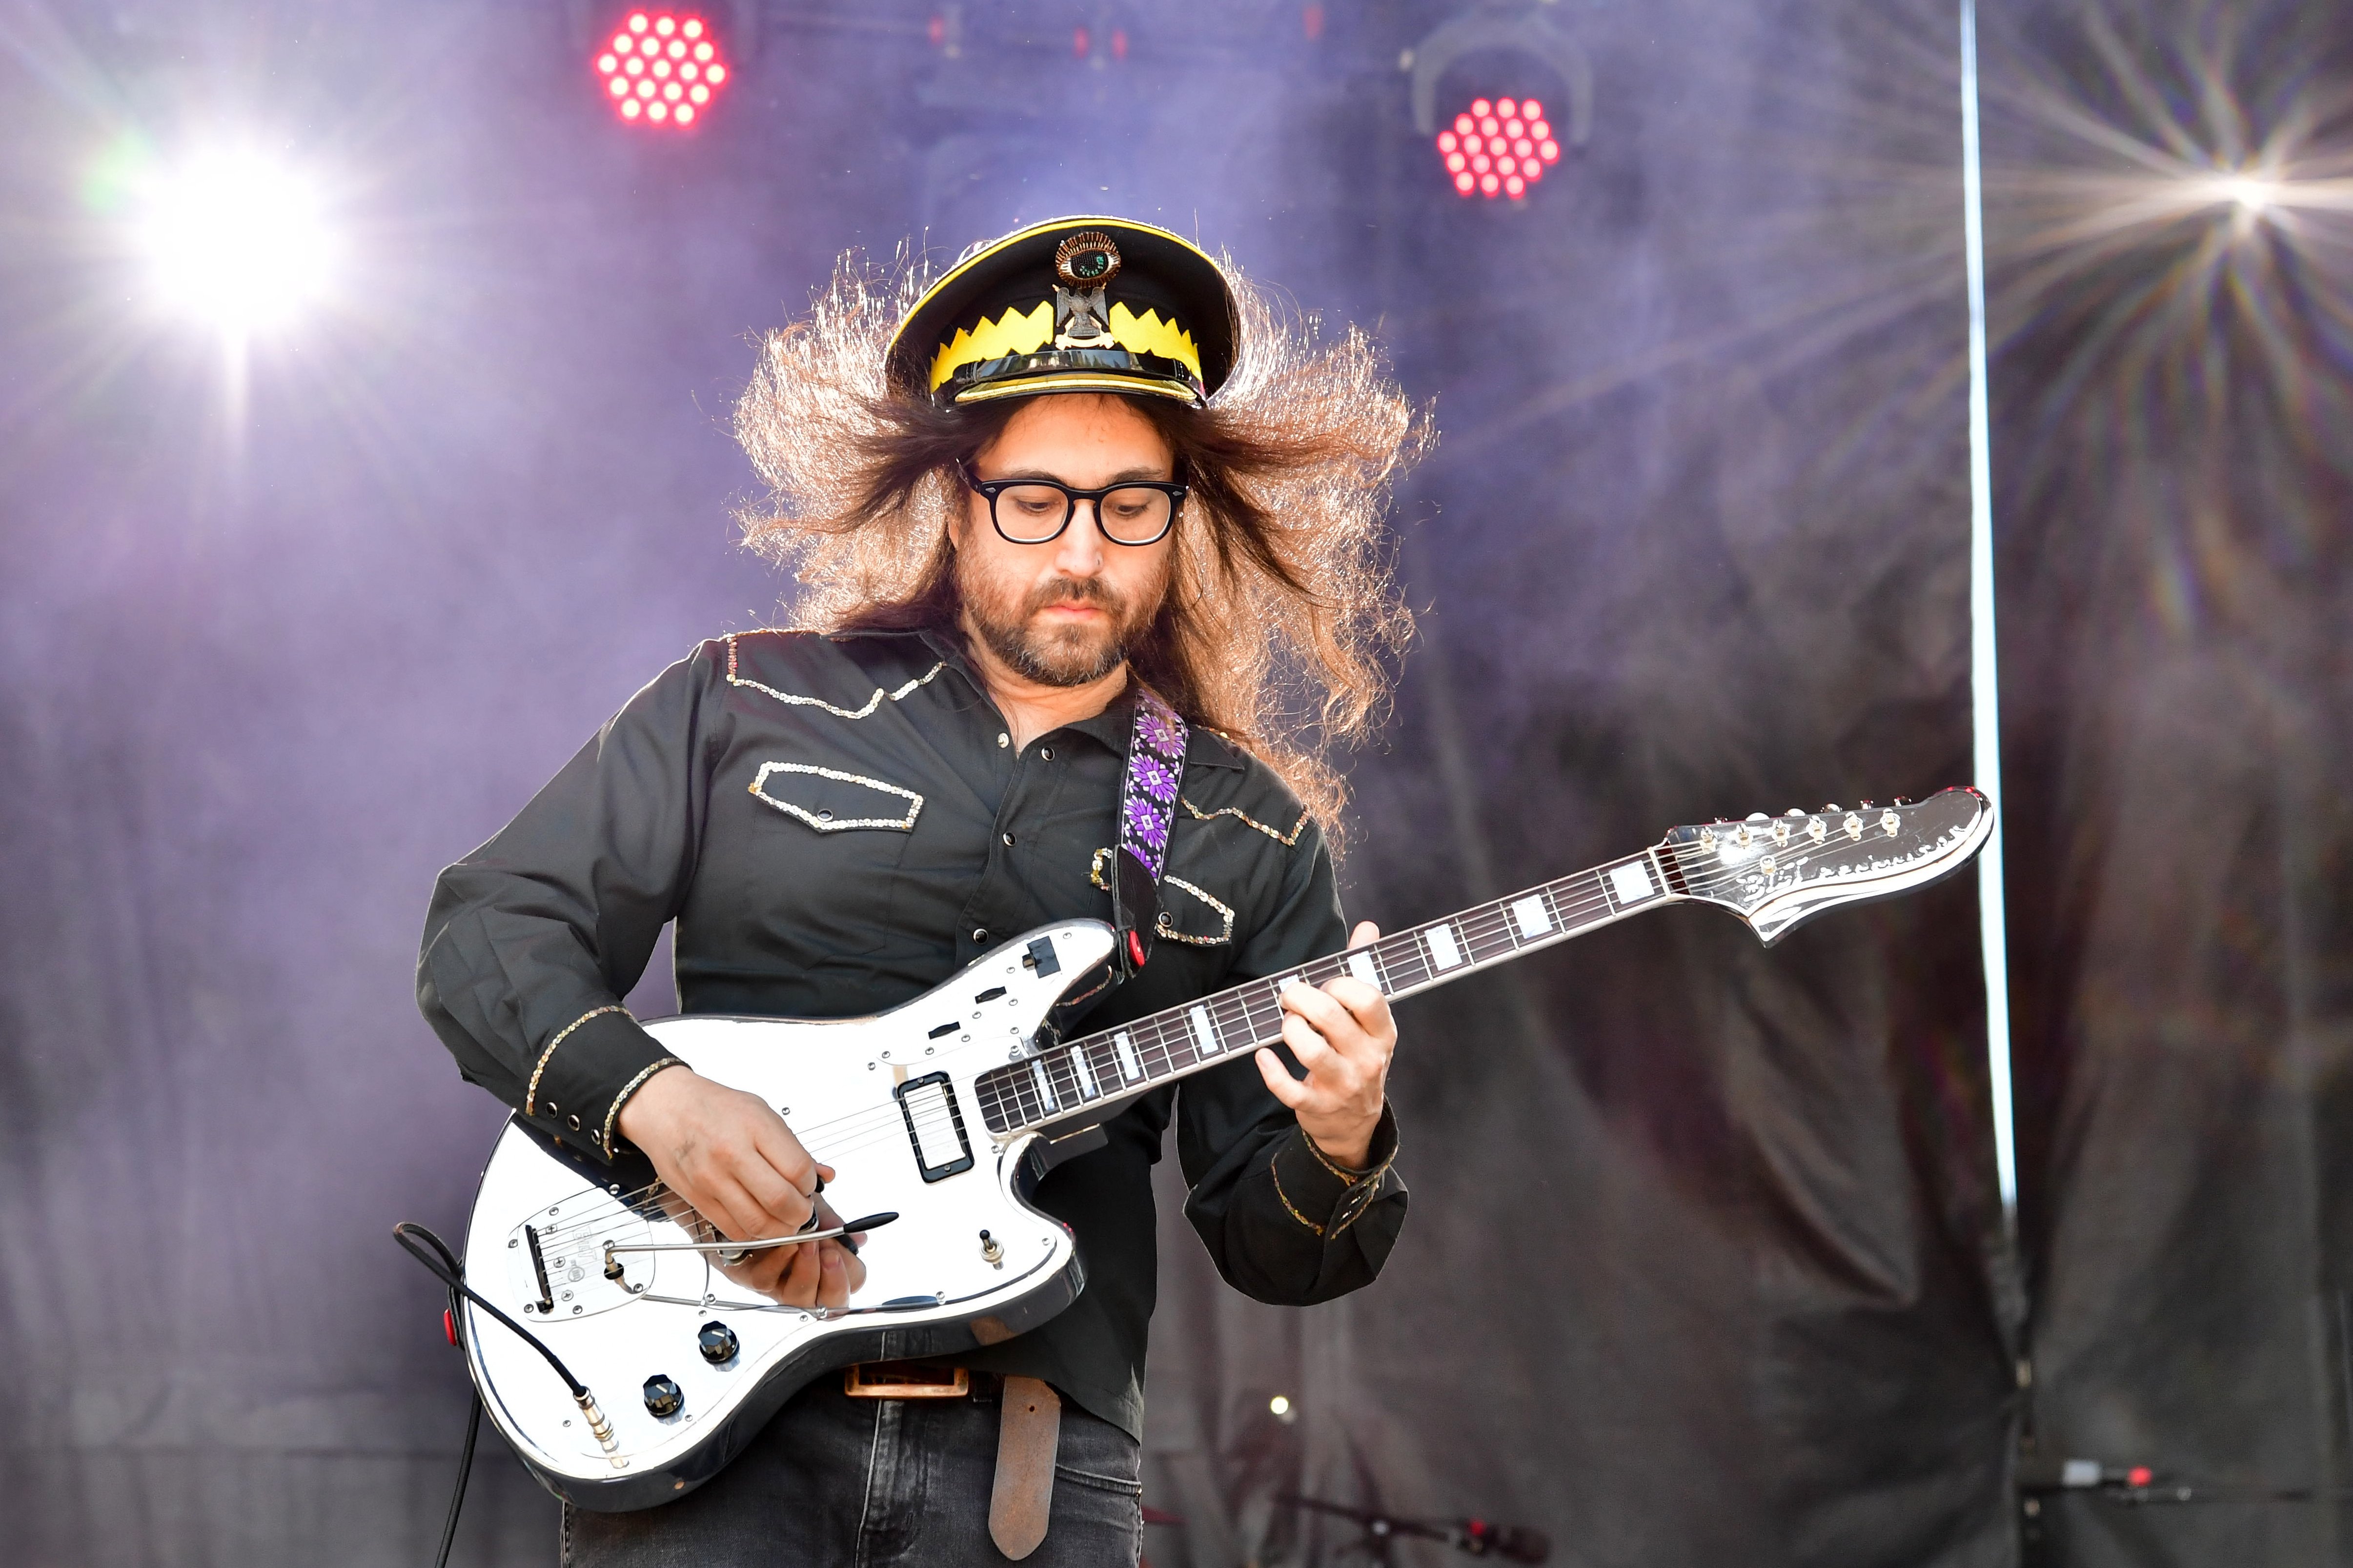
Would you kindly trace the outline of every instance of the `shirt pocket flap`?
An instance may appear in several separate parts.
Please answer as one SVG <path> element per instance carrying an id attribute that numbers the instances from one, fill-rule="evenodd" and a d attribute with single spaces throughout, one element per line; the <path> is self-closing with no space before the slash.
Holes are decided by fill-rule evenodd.
<path id="1" fill-rule="evenodd" d="M 924 802 L 922 794 L 874 778 L 807 763 L 770 762 L 762 763 L 750 791 L 759 800 L 822 833 L 859 829 L 883 829 L 911 832 Z"/>

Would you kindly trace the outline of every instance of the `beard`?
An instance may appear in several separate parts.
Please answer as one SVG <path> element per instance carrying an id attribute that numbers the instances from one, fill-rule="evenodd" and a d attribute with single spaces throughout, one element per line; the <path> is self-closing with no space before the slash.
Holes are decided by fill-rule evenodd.
<path id="1" fill-rule="evenodd" d="M 1157 610 L 1165 583 L 1155 584 L 1147 603 L 1125 598 L 1099 580 L 1057 576 L 1024 591 L 1019 584 L 987 573 L 968 552 L 957 552 L 955 577 L 967 625 L 999 659 L 1022 677 L 1043 685 L 1066 688 L 1086 685 L 1115 671 L 1144 636 Z M 1041 628 L 1032 623 L 1039 611 L 1056 604 L 1087 604 L 1104 611 L 1103 621 Z"/>

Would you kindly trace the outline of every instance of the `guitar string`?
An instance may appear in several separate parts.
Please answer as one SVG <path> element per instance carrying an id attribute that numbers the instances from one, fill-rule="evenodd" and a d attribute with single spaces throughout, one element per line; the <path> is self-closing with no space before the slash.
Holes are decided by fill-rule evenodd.
<path id="1" fill-rule="evenodd" d="M 1144 1073 L 1145 1079 L 1162 1078 L 1176 1068 L 1240 1056 L 1280 1037 L 1279 992 L 1268 988 L 1274 977 L 1262 977 L 1178 1009 L 1176 1017 L 1156 1015 L 1132 1021 L 1124 1030 L 1103 1031 L 1029 1059 L 1032 1071 L 1043 1071 L 1056 1087 L 1055 1108 L 1079 1107 L 1115 1098 L 1132 1080 L 1096 1068 L 1096 1057 L 1115 1055 L 1112 1036 L 1125 1031 L 1135 1047 L 1158 1058 Z M 1510 934 L 1517 925 L 1516 899 L 1450 917 L 1476 967 L 1514 955 L 1531 939 Z M 1421 956 L 1423 933 L 1441 921 L 1382 939 L 1375 947 L 1394 947 L 1386 963 L 1375 956 L 1399 991 L 1434 980 L 1447 973 Z M 1598 887 L 1564 897 L 1551 883 L 1525 896 L 1545 898 L 1562 926 L 1576 926 L 1614 904 Z M 840 1140 L 828 1146 L 828 1158 L 871 1146 L 881 1130 L 874 1117 L 866 1127 L 842 1127 Z M 1208 1011 L 1221 1048 L 1205 1054 L 1181 1025 L 1196 1007 Z M 1315 959 L 1280 978 L 1320 970 L 1326 978 L 1345 972 L 1350 953 Z M 1086 1059 L 1098 1088 L 1089 1094 L 1068 1062 Z M 1018 1085 L 1024 1095 L 1033 1081 L 1029 1073 L 1016 1072 L 1008 1079 L 993 1068 L 990 1076 Z M 1402 973 L 1408 953 L 1427 977 L 1419 979 Z M 1558 880 L 1571 885 L 1596 873 L 1577 873 Z M 1184 1044 L 1184 1060 L 1166 1037 L 1172 1033 Z M 1271 1029 L 1258 1016 L 1261 1008 L 1276 1016 Z M 872 1113 L 857 1113 L 839 1121 L 867 1121 Z M 1115 1091 L 1107 1095 L 1099 1085 L 1109 1079 Z M 1001 1094 L 985 1109 L 1003 1110 Z"/>
<path id="2" fill-rule="evenodd" d="M 1661 845 L 1620 861 L 1570 874 L 1510 898 L 1486 901 L 1459 914 L 1422 924 L 1368 944 L 1387 995 L 1397 995 L 1450 977 L 1458 965 L 1436 966 L 1426 938 L 1430 931 L 1451 926 L 1457 931 L 1470 970 L 1518 955 L 1530 942 L 1552 936 L 1550 930 L 1529 936 L 1521 931 L 1515 907 L 1533 897 L 1549 905 L 1556 931 L 1582 924 L 1597 912 L 1624 912 L 1627 907 L 1601 886 L 1603 877 L 1627 865 L 1647 865 L 1655 857 L 1672 860 L 1689 895 L 1706 896 L 1741 879 L 1754 865 L 1718 866 L 1694 876 L 1685 847 Z M 1260 977 L 1219 994 L 1073 1041 L 1028 1060 L 1054 1079 L 1053 1067 L 1084 1053 L 1099 1086 L 1110 1075 L 1094 1071 L 1093 1052 L 1115 1053 L 1113 1036 L 1127 1032 L 1133 1048 L 1152 1050 L 1162 1061 L 1144 1070 L 1140 1083 L 1169 1076 L 1181 1065 L 1192 1067 L 1220 1059 L 1235 1059 L 1280 1037 L 1280 1027 L 1262 1035 L 1253 1009 L 1267 1005 L 1280 1014 L 1279 993 L 1263 998 L 1251 993 L 1278 977 Z M 839 1134 L 817 1158 L 824 1163 L 874 1145 L 886 1130 L 895 1131 L 891 1107 L 877 1107 L 796 1130 L 804 1140 L 828 1130 Z M 659 1182 L 624 1195 L 542 1237 L 563 1245 L 583 1229 L 594 1230 L 661 1185 Z M 1205 1055 L 1184 1026 L 1195 1007 L 1207 1009 L 1220 1044 L 1239 1033 L 1243 1040 Z M 1283 982 L 1314 969 L 1346 973 L 1349 960 L 1366 948 L 1312 960 L 1280 977 Z M 1027 1073 L 996 1079 L 1019 1087 L 986 1110 L 1025 1111 L 1020 1100 L 1034 1082 Z M 943 1109 L 917 1115 L 917 1131 L 951 1135 L 955 1123 Z M 1180 1065 L 1176 1051 L 1164 1037 L 1137 1044 L 1135 1037 L 1147 1024 L 1155 1037 L 1174 1034 L 1192 1060 Z M 1065 1103 L 1058 1088 L 1056 1111 L 1068 1102 L 1076 1108 L 1118 1096 L 1082 1093 Z M 1563 903 L 1563 884 L 1590 883 L 1593 890 L 1572 892 L 1573 903 Z M 1393 990 L 1388 983 L 1409 963 L 1421 971 L 1420 979 L 1404 974 Z M 1482 950 L 1500 937 L 1504 944 L 1491 952 Z M 1067 1073 L 1073 1089 L 1080 1089 L 1074 1071 Z M 1799 853 L 1829 846 L 1799 845 Z M 985 1080 L 1003 1072 L 999 1068 L 981 1076 Z M 1118 1087 L 1124 1090 L 1129 1082 L 1123 1074 Z"/>
<path id="3" fill-rule="evenodd" d="M 1673 858 L 1688 889 L 1705 895 L 1746 874 L 1745 867 L 1715 868 L 1695 877 L 1675 847 L 1660 846 L 1616 864 L 1570 874 L 1511 899 L 1494 900 L 1369 944 L 1387 994 L 1395 994 L 1433 983 L 1456 966 L 1437 967 L 1428 952 L 1427 932 L 1443 925 L 1454 927 L 1474 969 L 1517 954 L 1533 938 L 1514 931 L 1519 923 L 1514 907 L 1531 897 L 1544 900 L 1560 929 L 1582 925 L 1590 916 L 1624 908 L 1599 885 L 1602 876 L 1622 865 L 1646 863 L 1653 853 Z M 1235 1058 L 1280 1037 L 1280 1025 L 1262 1032 L 1255 1009 L 1267 1006 L 1281 1015 L 1278 995 L 1252 994 L 1272 977 L 1262 977 L 1183 1007 L 1130 1021 L 1124 1031 L 1103 1031 L 1029 1059 L 1054 1079 L 1068 1079 L 1071 1090 L 1080 1090 L 1074 1071 L 1055 1072 L 1059 1058 L 1070 1058 L 1094 1052 L 1113 1052 L 1113 1034 L 1145 1035 L 1140 1049 L 1160 1058 L 1143 1069 L 1143 1082 L 1221 1058 Z M 828 1131 L 837 1134 L 815 1158 L 829 1162 L 871 1146 L 897 1129 L 890 1107 L 878 1107 L 796 1129 L 805 1141 Z M 1183 1026 L 1194 1006 L 1208 1010 L 1219 1042 L 1240 1036 L 1240 1042 L 1204 1055 Z M 1359 949 L 1311 961 L 1281 978 L 1316 970 L 1342 973 Z M 1055 1110 L 1067 1104 L 1080 1107 L 1114 1096 L 1078 1092 L 1066 1100 L 1058 1084 Z M 1017 1116 L 1032 1081 L 1027 1073 L 997 1079 L 1020 1086 L 1010 1099 Z M 624 1206 L 617 1200 L 601 1215 L 581 1215 L 567 1229 L 595 1226 Z M 919 1121 L 919 1128 L 945 1135 L 954 1124 L 944 1114 Z M 1007 1099 L 1001 1096 L 987 1109 L 1005 1110 Z M 1171 1033 L 1191 1060 L 1181 1062 Z M 1591 890 L 1574 889 L 1581 879 Z M 1093 1073 L 1099 1084 L 1110 1075 Z M 1500 938 L 1503 946 L 1484 951 Z"/>
<path id="4" fill-rule="evenodd" d="M 1580 925 L 1593 914 L 1620 907 L 1600 886 L 1600 878 L 1611 866 L 1572 874 L 1508 900 L 1492 900 L 1458 915 L 1414 928 L 1373 944 L 1372 959 L 1383 975 L 1385 991 L 1394 983 L 1397 994 L 1436 980 L 1447 972 L 1424 956 L 1427 933 L 1443 924 L 1458 930 L 1474 969 L 1518 953 L 1529 939 L 1512 932 L 1518 921 L 1515 906 L 1533 897 L 1544 900 L 1563 928 Z M 1241 1042 L 1203 1054 L 1179 1027 L 1176 1032 L 1194 1067 L 1221 1057 L 1232 1058 L 1281 1037 L 1279 993 L 1261 996 L 1253 993 L 1271 977 L 1264 977 L 1186 1006 L 1184 1017 L 1197 1006 L 1208 1011 L 1220 1043 L 1239 1034 Z M 804 1138 L 828 1129 L 841 1133 L 818 1158 L 830 1161 L 871 1146 L 892 1121 L 888 1108 L 874 1108 L 798 1130 Z M 1152 1027 L 1144 1047 L 1161 1059 L 1144 1072 L 1145 1079 L 1169 1075 L 1181 1064 L 1166 1036 L 1177 1021 L 1164 1016 L 1150 1016 L 1129 1025 L 1131 1047 L 1143 1024 Z M 1034 1058 L 1053 1079 L 1054 1058 L 1082 1059 L 1112 1047 L 1111 1032 L 1103 1032 Z M 575 1239 L 581 1231 L 594 1232 L 627 1205 L 621 1199 L 581 1216 L 552 1236 L 559 1247 Z M 1674 858 L 1689 889 L 1696 882 L 1701 892 L 1713 891 L 1743 873 L 1738 867 L 1693 879 L 1682 855 L 1662 845 L 1657 850 Z M 954 1119 L 939 1108 L 916 1117 L 918 1134 L 927 1131 L 944 1136 L 954 1131 Z M 1324 956 L 1280 978 L 1285 981 L 1312 970 L 1345 973 L 1350 958 L 1361 949 L 1346 954 Z M 1277 1015 L 1275 1028 L 1262 1033 L 1256 1008 L 1268 1006 Z M 1573 887 L 1581 879 L 1591 884 L 1592 891 L 1573 891 L 1565 904 L 1562 883 Z M 1080 1106 L 1109 1097 L 1098 1091 L 1093 1096 L 1080 1092 L 1072 1102 Z M 1407 960 L 1421 971 L 1421 979 L 1403 973 Z M 1646 862 L 1652 850 L 1619 864 Z M 1493 952 L 1482 951 L 1499 937 L 1504 944 Z M 1071 1089 L 1080 1089 L 1074 1071 L 1070 1073 Z M 640 1196 L 659 1185 L 659 1182 L 631 1196 Z M 1026 1075 L 1011 1081 L 1027 1086 Z M 1109 1073 L 1095 1074 L 1099 1084 Z M 1378 950 L 1393 948 L 1386 956 Z"/>

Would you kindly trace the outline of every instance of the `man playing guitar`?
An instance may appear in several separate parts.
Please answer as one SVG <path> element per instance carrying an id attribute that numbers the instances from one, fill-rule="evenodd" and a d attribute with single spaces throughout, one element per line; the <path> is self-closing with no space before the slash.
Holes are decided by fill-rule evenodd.
<path id="1" fill-rule="evenodd" d="M 710 641 L 642 689 L 509 826 L 438 880 L 419 965 L 420 1006 L 462 1067 L 539 1131 L 601 1162 L 634 1145 L 670 1190 L 733 1240 L 783 1237 L 832 1213 L 818 1164 L 777 1108 L 672 1061 L 620 1005 L 671 921 L 683 1012 L 845 1017 L 905 1001 L 1018 931 L 1112 909 L 1105 875 L 1134 737 L 1162 700 L 1188 723 L 1147 961 L 1086 1020 L 1099 1028 L 1340 949 L 1344 932 L 1328 844 L 1343 790 L 1321 747 L 1364 732 L 1383 689 L 1377 659 L 1406 629 L 1378 552 L 1378 508 L 1417 425 L 1359 337 L 1320 348 L 1194 246 L 1147 225 L 1092 217 L 1038 225 L 976 249 L 899 310 L 846 270 L 809 320 L 769 339 L 737 426 L 776 504 L 751 524 L 752 542 L 799 568 L 798 628 Z M 1089 1281 L 1074 1305 L 1033 1331 L 940 1364 L 872 1363 L 804 1390 L 725 1471 L 680 1501 L 628 1514 L 565 1510 L 568 1565 L 1134 1561 L 1138 1553 L 1143 1363 L 1155 1276 L 1150 1171 L 1173 1118 L 1191 1221 L 1226 1279 L 1261 1301 L 1306 1305 L 1362 1287 L 1378 1273 L 1407 1209 L 1383 1085 L 1397 1035 L 1380 990 L 1345 976 L 1284 992 L 1283 1044 L 1151 1093 L 1105 1126 L 1106 1142 L 1049 1175 L 1037 1202 L 1074 1230 Z M 841 1306 L 864 1276 L 854 1237 L 742 1254 L 726 1276 L 784 1304 Z"/>

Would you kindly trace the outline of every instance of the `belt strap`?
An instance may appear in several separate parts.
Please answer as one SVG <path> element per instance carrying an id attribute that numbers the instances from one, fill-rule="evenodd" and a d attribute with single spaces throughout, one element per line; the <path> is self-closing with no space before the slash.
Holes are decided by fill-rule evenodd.
<path id="1" fill-rule="evenodd" d="M 1000 1432 L 989 1518 L 989 1533 L 997 1549 L 1008 1559 L 1022 1560 L 1037 1549 L 1047 1534 L 1057 1452 L 1061 1403 L 1056 1392 L 1043 1381 L 1008 1374 L 1004 1381 L 1001 1401 Z"/>

